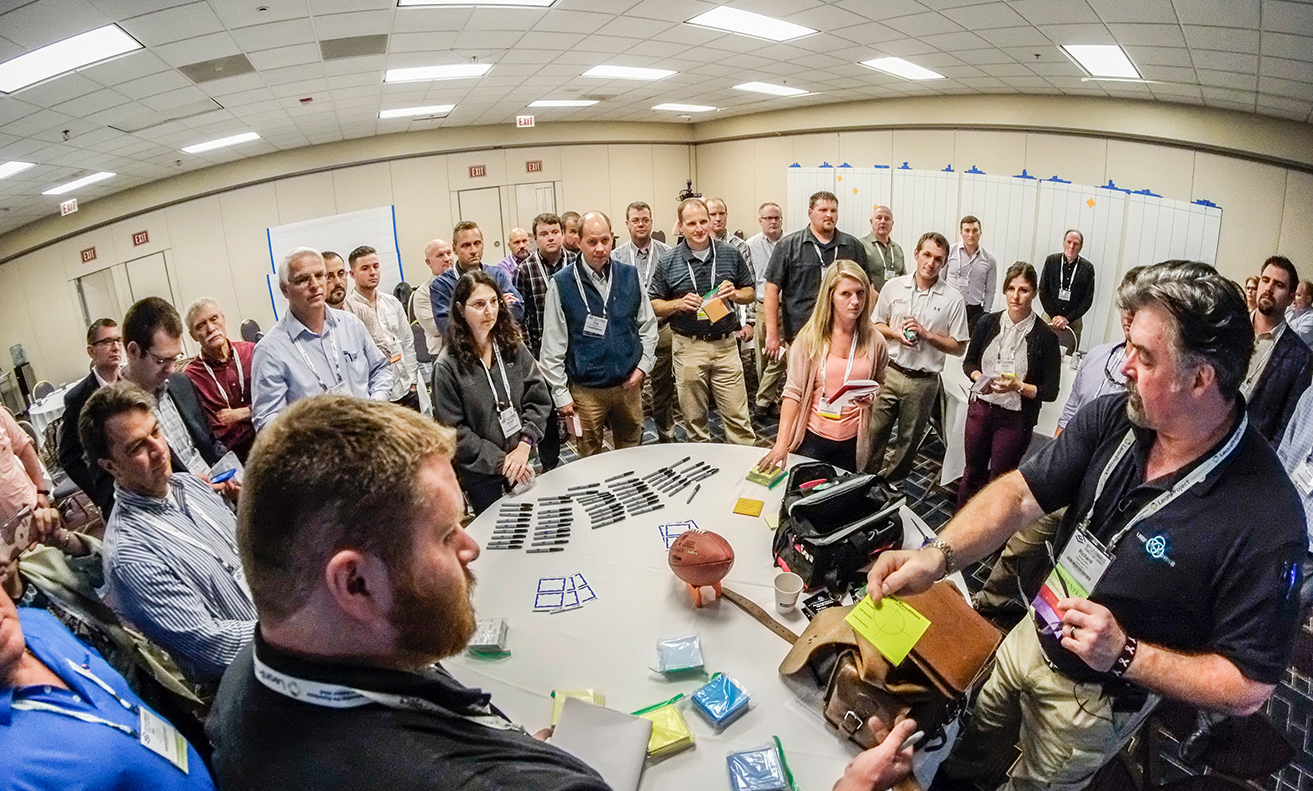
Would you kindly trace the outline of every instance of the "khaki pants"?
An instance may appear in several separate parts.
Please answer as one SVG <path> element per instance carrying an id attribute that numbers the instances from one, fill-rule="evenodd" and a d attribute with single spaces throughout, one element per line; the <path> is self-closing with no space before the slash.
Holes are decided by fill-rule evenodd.
<path id="1" fill-rule="evenodd" d="M 643 419 L 641 391 L 639 387 L 627 390 L 620 386 L 605 388 L 590 388 L 571 383 L 570 388 L 576 414 L 581 422 L 582 434 L 578 443 L 579 454 L 583 457 L 591 456 L 604 450 L 603 441 L 604 427 L 611 427 L 615 449 L 640 445 Z"/>
<path id="2" fill-rule="evenodd" d="M 652 413 L 660 442 L 674 442 L 674 404 L 676 399 L 672 357 L 672 339 L 673 333 L 668 324 L 660 324 L 658 332 L 658 342 L 656 347 L 654 367 L 648 380 L 652 391 Z"/>
<path id="3" fill-rule="evenodd" d="M 1011 756 L 1014 743 L 1022 753 L 1008 771 L 1009 781 L 1002 787 L 1007 791 L 1077 791 L 1084 788 L 1100 768 L 1112 758 L 1143 723 L 1160 699 L 1153 694 L 1137 712 L 1113 712 L 1111 700 L 1097 683 L 1077 683 L 1049 668 L 1045 660 L 1032 619 L 1029 615 L 1008 634 L 997 655 L 995 667 L 977 699 L 971 721 L 942 768 L 953 778 L 989 777 L 997 773 L 999 756 Z"/>
<path id="4" fill-rule="evenodd" d="M 983 588 L 975 597 L 977 608 L 986 611 L 1006 609 L 1010 607 L 1027 608 L 1042 582 L 1043 577 L 1051 565 L 1046 542 L 1052 542 L 1067 510 L 1062 508 L 1037 520 L 1014 534 L 1008 541 Z M 1027 599 L 1020 599 L 1024 590 Z"/>
<path id="5" fill-rule="evenodd" d="M 911 377 L 890 366 L 886 370 L 886 380 L 876 399 L 870 421 L 872 455 L 867 464 L 867 472 L 875 473 L 892 483 L 901 482 L 911 470 L 922 435 L 935 407 L 940 384 L 938 376 Z M 888 466 L 881 468 L 891 427 L 896 418 L 898 429 L 892 444 L 893 456 Z"/>
<path id="6" fill-rule="evenodd" d="M 742 445 L 753 445 L 755 440 L 749 416 L 742 362 L 739 354 L 737 340 L 733 335 L 717 341 L 699 340 L 676 334 L 673 339 L 673 367 L 680 408 L 688 427 L 689 441 L 707 443 L 710 439 L 707 423 L 710 396 L 714 395 L 724 425 L 726 442 Z"/>
<path id="7" fill-rule="evenodd" d="M 765 408 L 775 403 L 780 398 L 786 372 L 787 355 L 782 355 L 779 360 L 770 360 L 765 353 L 766 325 L 760 317 L 754 331 L 753 341 L 755 363 L 758 385 L 755 396 L 755 402 L 758 407 Z M 761 316 L 760 309 L 757 315 Z"/>

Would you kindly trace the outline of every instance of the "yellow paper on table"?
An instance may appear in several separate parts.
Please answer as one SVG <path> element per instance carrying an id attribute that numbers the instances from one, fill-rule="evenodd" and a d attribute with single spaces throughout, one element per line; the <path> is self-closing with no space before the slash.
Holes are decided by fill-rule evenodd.
<path id="1" fill-rule="evenodd" d="M 732 513 L 754 517 L 760 516 L 764 505 L 764 501 L 757 500 L 746 498 L 738 498 Z"/>
<path id="2" fill-rule="evenodd" d="M 605 706 L 605 696 L 593 688 L 577 690 L 556 690 L 552 691 L 553 703 L 553 711 L 550 725 L 555 726 L 561 714 L 565 699 L 574 697 L 599 706 Z"/>
<path id="3" fill-rule="evenodd" d="M 883 656 L 896 666 L 901 664 L 930 625 L 930 621 L 903 600 L 887 595 L 877 604 L 867 595 L 846 616 L 845 621 L 878 649 Z"/>
<path id="4" fill-rule="evenodd" d="M 648 750 L 648 756 L 657 757 L 675 753 L 694 746 L 694 738 L 683 716 L 674 705 L 665 705 L 640 715 L 637 715 L 653 721 Z"/>

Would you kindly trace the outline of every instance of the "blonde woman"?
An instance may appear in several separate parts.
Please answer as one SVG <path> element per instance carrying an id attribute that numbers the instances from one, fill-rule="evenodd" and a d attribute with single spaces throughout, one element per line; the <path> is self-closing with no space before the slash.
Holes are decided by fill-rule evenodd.
<path id="1" fill-rule="evenodd" d="M 873 295 L 865 269 L 852 260 L 840 260 L 830 267 L 823 278 L 812 315 L 800 331 L 789 351 L 787 378 L 782 396 L 781 417 L 776 443 L 757 467 L 763 470 L 783 466 L 790 451 L 851 471 L 864 469 L 871 451 L 868 425 L 872 396 L 852 400 L 835 410 L 829 402 L 848 381 L 870 379 L 883 383 L 888 357 L 886 342 L 871 322 Z"/>

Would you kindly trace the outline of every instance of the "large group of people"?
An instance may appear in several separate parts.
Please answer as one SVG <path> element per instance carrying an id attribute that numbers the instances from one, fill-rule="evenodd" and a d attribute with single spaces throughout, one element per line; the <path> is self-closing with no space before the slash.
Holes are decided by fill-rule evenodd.
<path id="1" fill-rule="evenodd" d="M 181 313 L 154 296 L 87 328 L 88 375 L 68 391 L 56 455 L 66 474 L 105 515 L 104 545 L 64 527 L 34 442 L 0 411 L 0 524 L 30 519 L 32 540 L 77 556 L 100 553 L 103 598 L 117 618 L 167 653 L 198 697 L 213 704 L 206 744 L 190 744 L 110 666 L 24 597 L 19 556 L 0 559 L 0 786 L 214 788 L 224 789 L 398 787 L 605 788 L 595 771 L 510 722 L 481 691 L 464 687 L 436 663 L 463 649 L 473 630 L 471 566 L 480 551 L 461 523 L 559 464 L 566 439 L 581 457 L 640 444 L 649 413 L 659 441 L 713 441 L 765 446 L 758 431 L 778 414 L 778 433 L 758 467 L 783 467 L 791 452 L 874 476 L 897 495 L 940 408 L 942 372 L 956 364 L 971 381 L 956 516 L 926 549 L 882 554 L 869 574 L 871 597 L 913 591 L 1004 548 L 976 604 L 986 614 L 1021 609 L 944 771 L 956 778 L 1009 776 L 1010 789 L 1080 788 L 1126 741 L 1163 696 L 1229 715 L 1255 711 L 1279 681 L 1313 597 L 1308 525 L 1313 523 L 1313 287 L 1286 257 L 1271 256 L 1242 288 L 1203 263 L 1169 262 L 1129 270 L 1116 290 L 1121 336 L 1082 355 L 1052 441 L 1031 446 L 1042 405 L 1058 400 L 1066 349 L 1079 347 L 1097 276 L 1075 228 L 1039 269 L 1023 260 L 1000 267 L 975 216 L 960 218 L 957 242 L 927 230 L 907 253 L 892 238 L 894 210 L 875 206 L 862 239 L 836 229 L 839 198 L 817 191 L 802 230 L 787 234 L 778 202 L 760 204 L 755 235 L 731 234 L 724 199 L 682 199 L 671 245 L 657 238 L 650 203 L 636 200 L 625 209 L 623 245 L 604 212 L 542 213 L 508 235 L 506 258 L 487 265 L 482 228 L 466 220 L 422 250 L 430 277 L 404 301 L 385 291 L 378 250 L 363 243 L 346 256 L 305 246 L 286 252 L 276 270 L 287 311 L 256 344 L 230 338 L 222 305 L 202 297 Z M 884 789 L 909 771 L 908 724 L 837 773 L 841 790 Z M 1055 563 L 1080 577 L 1089 595 L 1028 604 Z M 200 351 L 184 361 L 184 330 Z M 843 393 L 852 383 L 872 383 L 857 398 Z M 1022 758 L 997 768 L 1016 742 Z"/>

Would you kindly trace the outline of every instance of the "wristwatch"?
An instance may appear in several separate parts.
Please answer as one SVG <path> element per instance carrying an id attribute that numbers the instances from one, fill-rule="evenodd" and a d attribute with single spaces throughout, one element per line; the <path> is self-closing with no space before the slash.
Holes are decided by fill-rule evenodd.
<path id="1" fill-rule="evenodd" d="M 943 555 L 945 562 L 944 574 L 941 579 L 957 571 L 958 567 L 956 563 L 954 550 L 947 542 L 939 538 L 937 538 L 926 546 L 938 549 Z"/>

